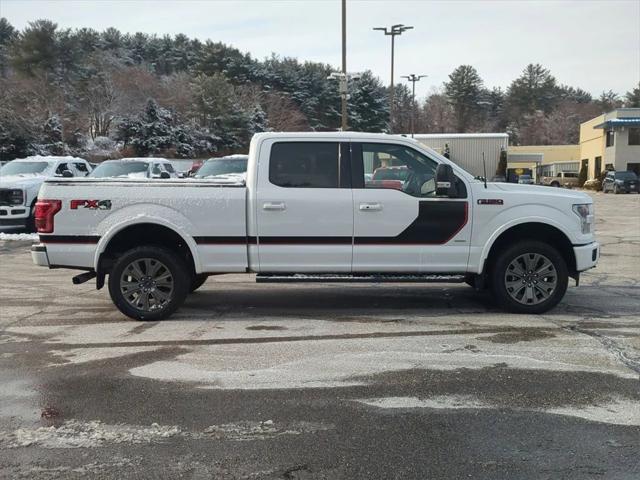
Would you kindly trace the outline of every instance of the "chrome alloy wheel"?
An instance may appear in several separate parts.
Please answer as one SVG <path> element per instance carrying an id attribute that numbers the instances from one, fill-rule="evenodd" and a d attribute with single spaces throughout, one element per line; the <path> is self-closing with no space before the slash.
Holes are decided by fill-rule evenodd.
<path id="1" fill-rule="evenodd" d="M 120 279 L 120 290 L 125 300 L 135 309 L 147 312 L 157 311 L 166 307 L 172 299 L 174 287 L 174 278 L 169 269 L 162 262 L 152 258 L 135 259 L 125 267 Z"/>
<path id="2" fill-rule="evenodd" d="M 513 299 L 522 304 L 527 305 L 535 305 L 543 302 L 553 295 L 558 282 L 558 277 L 556 269 L 552 262 L 546 256 L 536 253 L 527 253 L 517 257 L 509 263 L 505 273 L 505 286 L 508 293 Z"/>

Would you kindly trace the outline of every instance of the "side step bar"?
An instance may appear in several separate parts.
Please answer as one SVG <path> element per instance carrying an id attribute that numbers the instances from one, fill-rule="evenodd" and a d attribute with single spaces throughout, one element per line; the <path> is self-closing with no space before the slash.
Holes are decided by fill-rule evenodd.
<path id="1" fill-rule="evenodd" d="M 314 282 L 337 283 L 341 282 L 350 283 L 382 283 L 386 282 L 393 283 L 461 283 L 465 281 L 467 277 L 465 274 L 389 274 L 380 273 L 382 274 L 258 274 L 256 277 L 256 283 L 275 283 Z"/>

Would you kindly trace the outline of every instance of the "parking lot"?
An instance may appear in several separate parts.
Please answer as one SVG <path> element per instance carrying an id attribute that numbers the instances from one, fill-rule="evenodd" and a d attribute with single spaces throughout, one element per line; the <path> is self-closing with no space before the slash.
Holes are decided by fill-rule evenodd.
<path id="1" fill-rule="evenodd" d="M 28 241 L 0 241 L 0 477 L 7 478 L 222 478 L 244 479 L 569 478 L 640 479 L 640 195 L 605 195 L 593 192 L 602 257 L 598 268 L 582 275 L 580 288 L 570 287 L 564 301 L 554 310 L 541 316 L 509 315 L 494 308 L 488 296 L 463 285 L 369 284 L 255 284 L 252 275 L 213 276 L 169 321 L 141 323 L 126 319 L 113 307 L 106 290 L 96 291 L 93 282 L 73 287 L 70 271 L 42 269 L 31 264 Z"/>

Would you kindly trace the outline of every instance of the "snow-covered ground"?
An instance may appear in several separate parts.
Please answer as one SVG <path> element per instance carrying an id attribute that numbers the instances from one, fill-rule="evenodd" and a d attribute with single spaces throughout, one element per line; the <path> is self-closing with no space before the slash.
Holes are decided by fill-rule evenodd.
<path id="1" fill-rule="evenodd" d="M 38 234 L 32 233 L 12 233 L 0 232 L 0 241 L 28 241 L 37 242 L 39 239 Z"/>

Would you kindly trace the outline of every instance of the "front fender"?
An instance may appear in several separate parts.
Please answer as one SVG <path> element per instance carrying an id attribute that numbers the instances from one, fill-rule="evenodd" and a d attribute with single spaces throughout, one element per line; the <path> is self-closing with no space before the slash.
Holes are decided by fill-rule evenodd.
<path id="1" fill-rule="evenodd" d="M 94 269 L 97 271 L 101 254 L 105 251 L 110 241 L 121 231 L 130 226 L 146 223 L 161 225 L 170 229 L 180 236 L 188 247 L 192 256 L 196 273 L 200 273 L 202 270 L 196 242 L 191 235 L 184 233 L 190 231 L 194 231 L 192 223 L 188 218 L 176 210 L 162 205 L 152 204 L 138 204 L 122 208 L 101 221 L 96 228 L 96 234 L 100 237 L 94 256 Z"/>
<path id="2" fill-rule="evenodd" d="M 544 205 L 535 205 L 538 214 L 534 215 L 526 215 L 522 208 L 514 207 L 505 211 L 500 213 L 489 222 L 483 226 L 478 239 L 483 245 L 481 253 L 477 265 L 477 273 L 482 273 L 483 267 L 486 260 L 492 247 L 498 238 L 506 231 L 516 226 L 528 223 L 541 223 L 554 227 L 566 236 L 569 242 L 573 243 L 572 240 L 575 236 L 575 232 L 568 228 L 563 222 L 566 218 L 563 212 Z"/>

